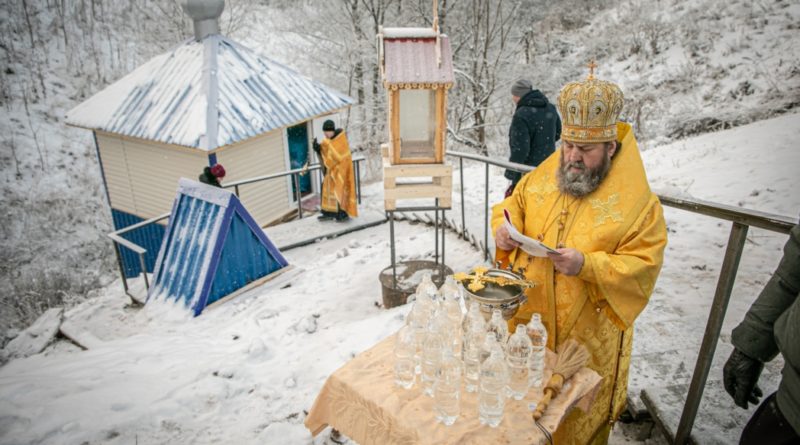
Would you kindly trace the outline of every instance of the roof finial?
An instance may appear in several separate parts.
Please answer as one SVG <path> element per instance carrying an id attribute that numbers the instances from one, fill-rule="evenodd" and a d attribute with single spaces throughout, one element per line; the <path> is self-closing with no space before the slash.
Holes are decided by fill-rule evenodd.
<path id="1" fill-rule="evenodd" d="M 195 39 L 199 41 L 205 38 L 206 36 L 220 33 L 219 22 L 219 18 L 224 8 L 224 0 L 181 0 L 182 7 L 187 15 L 193 20 L 194 26 Z"/>
<path id="2" fill-rule="evenodd" d="M 591 80 L 595 79 L 594 72 L 595 68 L 597 68 L 597 64 L 595 62 L 593 58 L 587 65 L 590 71 L 589 72 L 589 76 L 588 74 L 587 80 Z"/>

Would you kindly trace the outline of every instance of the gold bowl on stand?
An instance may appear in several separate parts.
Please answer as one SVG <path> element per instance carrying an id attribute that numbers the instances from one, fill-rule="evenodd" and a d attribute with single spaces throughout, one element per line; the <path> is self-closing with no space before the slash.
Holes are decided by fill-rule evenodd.
<path id="1" fill-rule="evenodd" d="M 524 290 L 534 287 L 534 283 L 526 280 L 519 275 L 511 271 L 500 269 L 490 269 L 483 267 L 476 267 L 470 274 L 456 273 L 453 278 L 463 283 L 466 297 L 470 304 L 478 304 L 481 311 L 488 322 L 494 309 L 501 309 L 504 320 L 510 320 L 517 312 L 521 304 L 528 300 Z"/>

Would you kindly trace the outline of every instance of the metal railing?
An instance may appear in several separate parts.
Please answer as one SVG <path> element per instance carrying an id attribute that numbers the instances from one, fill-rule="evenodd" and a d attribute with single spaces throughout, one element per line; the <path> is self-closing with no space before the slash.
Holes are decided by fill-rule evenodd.
<path id="1" fill-rule="evenodd" d="M 730 298 L 749 227 L 755 227 L 775 232 L 787 234 L 798 221 L 790 217 L 734 207 L 706 201 L 683 198 L 656 192 L 663 205 L 702 215 L 732 222 L 729 238 L 702 342 L 691 382 L 674 441 L 675 445 L 688 443 L 711 366 Z M 489 258 L 488 235 L 488 213 L 489 209 L 488 190 L 489 166 L 493 165 L 524 173 L 531 171 L 533 167 L 493 159 L 483 156 L 447 150 L 447 155 L 459 159 L 461 211 L 462 226 L 460 235 L 465 239 L 467 234 L 465 222 L 463 164 L 464 158 L 485 164 L 484 239 L 484 249 L 485 259 Z"/>
<path id="2" fill-rule="evenodd" d="M 150 289 L 145 259 L 146 249 L 122 237 L 122 235 L 158 222 L 170 217 L 171 213 L 166 213 L 150 219 L 122 228 L 107 235 L 113 242 L 124 290 L 129 297 L 136 302 L 141 302 L 140 298 L 130 292 L 120 247 L 123 246 L 131 250 L 138 256 L 146 291 Z M 222 188 L 234 188 L 235 196 L 240 197 L 240 187 L 247 185 L 285 177 L 291 175 L 293 181 L 297 203 L 298 218 L 302 218 L 302 193 L 299 182 L 300 177 L 312 171 L 321 170 L 321 164 L 312 164 L 305 167 L 246 179 L 223 184 Z M 360 163 L 367 159 L 362 155 L 352 156 L 357 198 L 359 205 L 361 202 Z"/>

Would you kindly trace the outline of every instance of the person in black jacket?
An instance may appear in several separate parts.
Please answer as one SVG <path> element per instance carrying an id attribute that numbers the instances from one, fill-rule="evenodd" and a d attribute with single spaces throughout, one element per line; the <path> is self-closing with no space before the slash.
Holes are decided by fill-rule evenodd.
<path id="1" fill-rule="evenodd" d="M 533 89 L 530 80 L 520 79 L 514 83 L 511 89 L 512 99 L 516 104 L 516 108 L 509 131 L 510 162 L 519 163 L 536 167 L 551 154 L 555 151 L 555 143 L 560 139 L 561 131 L 561 121 L 554 105 L 550 103 L 546 96 L 538 90 Z M 506 197 L 510 196 L 523 174 L 507 169 L 504 176 L 512 182 L 506 192 Z"/>
<path id="2" fill-rule="evenodd" d="M 220 164 L 216 164 L 210 167 L 206 166 L 203 171 L 199 176 L 199 181 L 203 183 L 218 187 L 222 187 L 220 182 L 224 177 L 226 173 L 224 167 Z"/>
<path id="3" fill-rule="evenodd" d="M 777 391 L 766 398 L 754 413 L 741 434 L 740 441 L 741 445 L 762 444 L 786 445 L 800 443 L 800 270 L 800 226 L 796 225 L 790 231 L 789 239 L 784 247 L 784 254 L 776 270 L 746 314 L 742 322 L 732 331 L 731 342 L 735 348 L 723 368 L 723 382 L 726 390 L 741 408 L 747 409 L 749 404 L 757 405 L 762 392 L 757 383 L 765 362 L 771 361 L 780 353 L 784 359 L 782 378 Z"/>

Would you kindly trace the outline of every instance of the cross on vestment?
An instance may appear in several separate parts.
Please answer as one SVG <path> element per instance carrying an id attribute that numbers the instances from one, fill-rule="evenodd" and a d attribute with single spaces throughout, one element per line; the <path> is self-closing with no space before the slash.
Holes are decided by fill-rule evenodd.
<path id="1" fill-rule="evenodd" d="M 608 200 L 605 202 L 599 199 L 592 199 L 591 204 L 592 208 L 598 211 L 599 214 L 595 217 L 595 227 L 599 226 L 605 223 L 606 219 L 610 219 L 614 222 L 621 222 L 624 220 L 620 211 L 612 208 L 619 203 L 619 195 L 615 193 L 609 196 Z"/>

